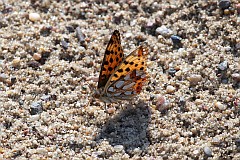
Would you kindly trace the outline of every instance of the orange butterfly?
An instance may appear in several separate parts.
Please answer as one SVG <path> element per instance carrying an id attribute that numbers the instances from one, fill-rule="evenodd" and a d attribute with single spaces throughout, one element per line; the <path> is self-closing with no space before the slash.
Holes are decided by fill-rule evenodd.
<path id="1" fill-rule="evenodd" d="M 123 50 L 121 46 L 120 34 L 118 30 L 115 30 L 112 35 L 106 49 L 103 60 L 99 77 L 98 83 L 97 90 L 94 96 L 104 102 L 109 103 L 118 101 L 123 100 L 129 100 L 131 99 L 141 92 L 143 86 L 147 80 L 148 76 L 146 70 L 146 56 L 149 50 L 145 47 L 141 46 L 128 55 L 124 60 Z"/>

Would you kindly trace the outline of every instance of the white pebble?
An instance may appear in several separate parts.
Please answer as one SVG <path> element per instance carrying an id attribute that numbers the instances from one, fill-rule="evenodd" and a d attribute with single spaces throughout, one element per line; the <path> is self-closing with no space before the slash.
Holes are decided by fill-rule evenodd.
<path id="1" fill-rule="evenodd" d="M 173 31 L 172 30 L 167 28 L 167 27 L 163 25 L 163 26 L 157 28 L 156 31 L 156 32 L 158 35 L 169 36 L 173 34 Z"/>
<path id="2" fill-rule="evenodd" d="M 221 110 L 226 110 L 227 106 L 223 104 L 220 102 L 215 102 L 214 106 L 215 104 L 215 108 L 216 107 Z"/>
<path id="3" fill-rule="evenodd" d="M 28 122 L 32 122 L 37 121 L 40 119 L 40 115 L 33 115 L 28 118 Z"/>
<path id="4" fill-rule="evenodd" d="M 34 53 L 33 56 L 34 60 L 36 60 L 36 61 L 41 59 L 41 54 L 38 53 Z"/>
<path id="5" fill-rule="evenodd" d="M 202 80 L 202 77 L 203 76 L 194 74 L 192 75 L 191 76 L 187 78 L 190 82 L 190 83 L 195 84 L 196 84 Z"/>
<path id="6" fill-rule="evenodd" d="M 206 146 L 203 148 L 204 153 L 209 157 L 212 156 L 212 151 L 210 147 Z"/>
<path id="7" fill-rule="evenodd" d="M 116 152 L 120 152 L 125 148 L 121 145 L 118 145 L 114 146 L 115 153 Z"/>
<path id="8" fill-rule="evenodd" d="M 175 91 L 175 87 L 174 87 L 170 85 L 168 85 L 166 89 L 166 92 L 169 93 L 173 93 Z"/>
<path id="9" fill-rule="evenodd" d="M 29 19 L 34 22 L 37 21 L 39 21 L 41 18 L 39 14 L 37 13 L 29 13 Z"/>

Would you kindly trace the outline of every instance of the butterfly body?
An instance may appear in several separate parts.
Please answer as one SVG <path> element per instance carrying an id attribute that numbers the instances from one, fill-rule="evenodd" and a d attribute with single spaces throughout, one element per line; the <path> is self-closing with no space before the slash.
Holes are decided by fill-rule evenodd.
<path id="1" fill-rule="evenodd" d="M 146 47 L 141 46 L 132 52 L 125 58 L 123 58 L 123 51 L 121 45 L 120 36 L 119 31 L 115 30 L 110 40 L 106 49 L 99 77 L 98 85 L 97 90 L 95 93 L 95 97 L 103 101 L 103 102 L 110 103 L 123 100 L 130 100 L 141 92 L 142 88 L 148 77 L 146 70 L 146 56 L 148 51 Z"/>

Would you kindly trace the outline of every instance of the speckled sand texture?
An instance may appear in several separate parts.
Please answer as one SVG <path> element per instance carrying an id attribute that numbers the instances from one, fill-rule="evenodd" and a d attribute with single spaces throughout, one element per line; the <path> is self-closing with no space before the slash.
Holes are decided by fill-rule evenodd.
<path id="1" fill-rule="evenodd" d="M 207 1 L 169 0 L 158 1 L 148 0 L 137 1 L 129 0 L 121 0 L 116 2 L 99 0 L 74 1 L 36 0 L 27 1 L 13 0 L 0 0 L 0 159 L 129 159 L 211 159 L 240 160 L 240 24 L 240 2 L 236 0 L 211 0 Z M 96 87 L 101 64 L 105 49 L 112 32 L 116 29 L 120 31 L 125 56 L 142 43 L 147 43 L 149 49 L 148 62 L 149 81 L 139 97 L 130 102 L 123 102 L 105 105 L 92 96 Z"/>

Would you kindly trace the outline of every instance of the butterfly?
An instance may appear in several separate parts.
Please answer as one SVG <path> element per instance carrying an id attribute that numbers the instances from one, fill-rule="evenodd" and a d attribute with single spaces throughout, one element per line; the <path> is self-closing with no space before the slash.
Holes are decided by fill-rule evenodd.
<path id="1" fill-rule="evenodd" d="M 118 30 L 115 30 L 112 35 L 106 48 L 102 64 L 98 82 L 97 89 L 94 95 L 97 98 L 106 103 L 110 103 L 123 100 L 130 100 L 141 92 L 142 89 L 148 78 L 148 75 L 146 71 L 147 66 L 146 65 L 146 57 L 148 53 L 147 47 L 141 46 L 136 49 L 132 52 L 125 58 L 124 57 L 123 50 L 121 44 L 120 34 Z"/>

